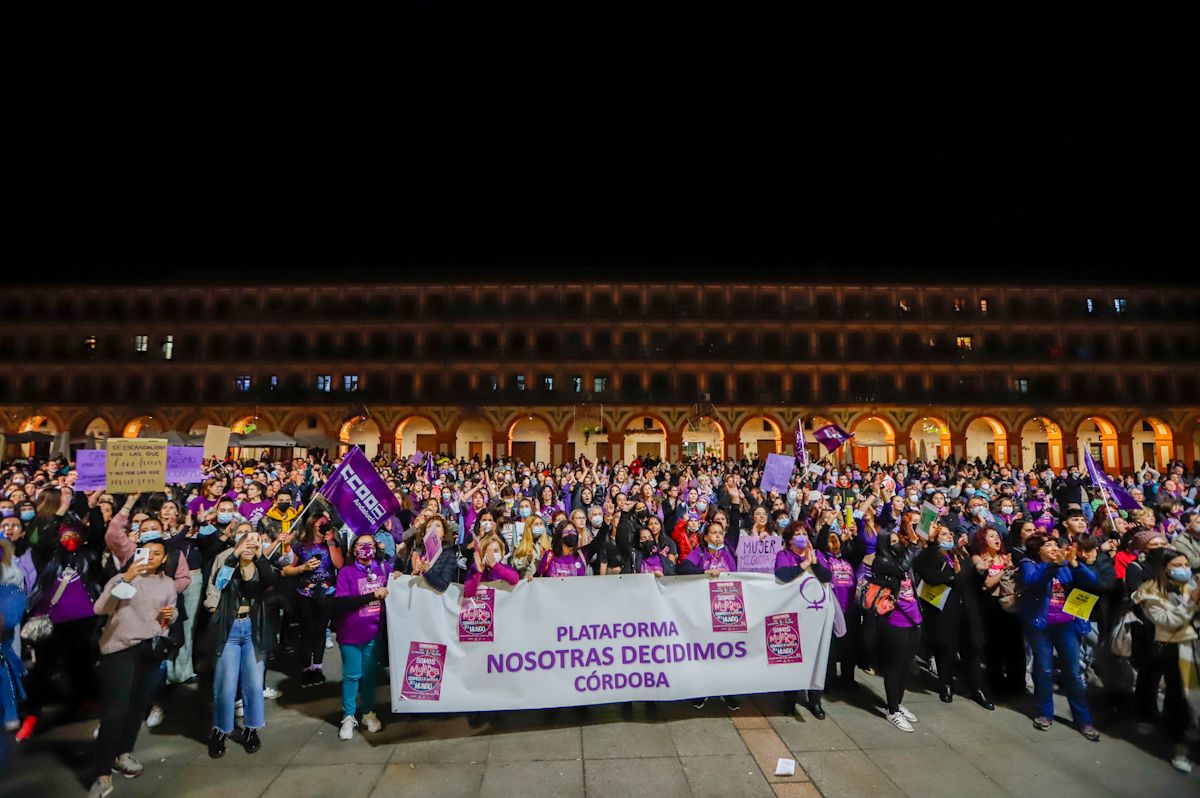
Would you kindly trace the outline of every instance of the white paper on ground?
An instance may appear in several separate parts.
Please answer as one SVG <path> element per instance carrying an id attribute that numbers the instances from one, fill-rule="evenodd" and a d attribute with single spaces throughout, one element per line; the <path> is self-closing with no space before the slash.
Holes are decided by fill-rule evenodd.
<path id="1" fill-rule="evenodd" d="M 794 759 L 786 758 L 778 758 L 775 774 L 777 776 L 790 776 L 795 774 L 796 763 Z"/>

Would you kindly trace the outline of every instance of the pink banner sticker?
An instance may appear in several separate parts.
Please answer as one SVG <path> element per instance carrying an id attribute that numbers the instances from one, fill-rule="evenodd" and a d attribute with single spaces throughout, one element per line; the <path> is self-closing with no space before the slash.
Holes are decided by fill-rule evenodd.
<path id="1" fill-rule="evenodd" d="M 443 678 L 446 652 L 446 646 L 441 644 L 420 642 L 413 641 L 410 645 L 401 692 L 403 697 L 412 700 L 436 701 L 440 699 L 440 690 Z"/>
<path id="2" fill-rule="evenodd" d="M 475 597 L 463 597 L 458 620 L 459 642 L 494 642 L 494 626 L 495 590 L 489 587 L 480 586 Z"/>
<path id="3" fill-rule="evenodd" d="M 747 632 L 746 614 L 742 591 L 741 581 L 709 582 L 712 627 L 714 632 Z"/>
<path id="4" fill-rule="evenodd" d="M 765 620 L 766 651 L 768 665 L 799 663 L 803 662 L 797 614 L 793 612 L 767 616 Z"/>

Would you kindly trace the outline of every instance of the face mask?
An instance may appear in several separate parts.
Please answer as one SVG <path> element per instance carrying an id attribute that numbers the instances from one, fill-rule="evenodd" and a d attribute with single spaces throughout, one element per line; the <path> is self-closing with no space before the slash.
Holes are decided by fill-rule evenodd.
<path id="1" fill-rule="evenodd" d="M 74 552 L 79 549 L 81 540 L 72 537 L 61 540 L 61 544 L 64 549 L 69 552 Z"/>
<path id="2" fill-rule="evenodd" d="M 519 510 L 519 518 L 525 519 L 531 516 L 532 512 L 531 508 L 527 507 L 521 507 Z"/>
<path id="3" fill-rule="evenodd" d="M 218 523 L 223 524 L 227 524 L 231 522 L 233 518 L 233 512 L 218 512 L 217 517 Z"/>
<path id="4" fill-rule="evenodd" d="M 139 521 L 135 521 L 130 524 L 130 528 L 131 532 L 138 532 L 140 528 L 141 522 Z"/>
<path id="5" fill-rule="evenodd" d="M 972 511 L 973 515 L 977 517 L 983 517 L 986 511 L 985 507 L 981 506 L 976 506 Z"/>
<path id="6" fill-rule="evenodd" d="M 575 548 L 578 543 L 578 534 L 573 532 L 562 535 L 562 543 L 569 548 Z"/>
<path id="7" fill-rule="evenodd" d="M 1014 509 L 1012 505 L 1001 505 L 1001 512 L 1007 515 L 1012 513 Z"/>
<path id="8" fill-rule="evenodd" d="M 723 544 L 714 544 L 710 542 L 706 542 L 707 548 L 711 551 L 715 552 L 723 549 Z"/>
<path id="9" fill-rule="evenodd" d="M 0 517 L 5 518 L 14 516 L 14 510 L 11 508 L 4 508 L 0 510 Z"/>
<path id="10" fill-rule="evenodd" d="M 590 517 L 590 522 L 593 527 L 598 528 L 602 525 L 603 521 L 603 516 L 599 515 L 594 515 Z"/>
<path id="11" fill-rule="evenodd" d="M 792 541 L 794 547 L 798 549 L 803 550 L 807 548 L 809 543 L 808 539 L 804 536 L 795 536 Z"/>
<path id="12" fill-rule="evenodd" d="M 531 528 L 532 535 L 536 538 L 540 537 L 546 534 L 546 527 L 538 525 Z"/>
<path id="13" fill-rule="evenodd" d="M 939 548 L 943 551 L 949 551 L 953 550 L 954 546 L 954 541 L 938 541 Z"/>
<path id="14" fill-rule="evenodd" d="M 1169 575 L 1173 580 L 1181 583 L 1185 583 L 1189 582 L 1192 576 L 1191 568 L 1182 567 L 1180 568 L 1173 568 L 1169 570 Z"/>
<path id="15" fill-rule="evenodd" d="M 708 508 L 708 504 L 704 502 L 697 503 L 697 511 L 701 514 L 706 513 Z"/>
<path id="16" fill-rule="evenodd" d="M 373 556 L 375 549 L 374 545 L 369 543 L 362 543 L 355 546 L 354 552 L 356 557 L 360 559 L 368 559 Z"/>
<path id="17" fill-rule="evenodd" d="M 211 524 L 205 524 L 200 526 L 196 533 L 200 536 L 206 536 L 211 535 L 216 533 L 216 527 Z"/>
<path id="18" fill-rule="evenodd" d="M 777 520 L 777 526 L 780 530 L 787 529 L 790 525 L 790 518 L 786 517 L 783 517 Z"/>
<path id="19" fill-rule="evenodd" d="M 648 557 L 653 555 L 655 551 L 655 545 L 653 541 L 645 541 L 641 543 L 641 549 L 645 557 Z"/>
<path id="20" fill-rule="evenodd" d="M 277 507 L 278 507 L 280 511 L 285 513 L 289 510 L 291 506 L 291 501 L 287 502 L 281 502 L 277 503 Z"/>
<path id="21" fill-rule="evenodd" d="M 491 521 L 483 521 L 480 525 L 480 530 L 486 533 L 493 531 L 494 527 L 494 523 Z"/>
<path id="22" fill-rule="evenodd" d="M 162 541 L 162 533 L 157 530 L 149 530 L 139 536 L 139 545 L 143 545 L 148 542 L 153 541 Z"/>
<path id="23" fill-rule="evenodd" d="M 976 493 L 975 488 L 971 487 L 966 487 L 963 492 L 967 495 L 972 496 Z"/>
<path id="24" fill-rule="evenodd" d="M 934 493 L 934 489 L 931 487 L 927 487 L 924 491 L 926 495 L 931 495 Z"/>
<path id="25" fill-rule="evenodd" d="M 20 519 L 24 522 L 32 521 L 35 516 L 35 511 L 31 510 L 22 510 L 19 515 Z"/>
<path id="26" fill-rule="evenodd" d="M 219 590 L 223 590 L 232 578 L 235 569 L 231 566 L 223 565 L 219 570 L 215 580 L 215 587 Z"/>

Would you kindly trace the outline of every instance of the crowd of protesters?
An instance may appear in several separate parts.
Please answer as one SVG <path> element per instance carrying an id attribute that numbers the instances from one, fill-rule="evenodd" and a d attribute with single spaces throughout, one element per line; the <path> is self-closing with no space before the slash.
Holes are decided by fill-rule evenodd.
<path id="1" fill-rule="evenodd" d="M 826 663 L 826 689 L 835 695 L 854 690 L 858 670 L 883 676 L 885 722 L 908 733 L 919 718 L 902 702 L 913 674 L 927 673 L 944 703 L 962 696 L 991 711 L 997 701 L 1028 702 L 1036 729 L 1051 727 L 1056 680 L 1083 737 L 1099 740 L 1090 705 L 1101 700 L 1134 717 L 1142 734 L 1164 733 L 1173 744 L 1173 767 L 1191 770 L 1188 730 L 1195 720 L 1200 557 L 1200 478 L 1181 462 L 1124 476 L 1121 483 L 1142 509 L 1120 510 L 1077 468 L 1027 471 L 988 461 L 899 462 L 864 470 L 823 460 L 816 469 L 796 469 L 785 493 L 761 491 L 762 463 L 704 457 L 676 463 L 639 458 L 627 465 L 580 461 L 562 465 L 422 456 L 374 463 L 403 508 L 372 535 L 353 535 L 317 493 L 334 465 L 320 454 L 298 459 L 208 462 L 205 481 L 143 496 L 74 491 L 75 471 L 67 458 L 5 462 L 0 481 L 0 713 L 6 732 L 26 744 L 66 711 L 97 718 L 94 798 L 110 794 L 113 774 L 133 779 L 144 769 L 133 754 L 140 727 L 163 723 L 163 690 L 198 682 L 212 699 L 207 752 L 219 759 L 230 742 L 259 751 L 268 701 L 280 693 L 264 684 L 267 665 L 290 672 L 300 689 L 325 683 L 324 652 L 337 641 L 342 663 L 340 739 L 381 730 L 374 695 L 386 643 L 383 606 L 391 579 L 411 573 L 438 590 L 460 582 L 469 596 L 484 581 L 637 573 L 716 576 L 735 571 L 738 538 L 780 535 L 775 576 L 787 586 L 805 574 L 830 585 L 844 620 Z M 788 711 L 825 718 L 820 692 L 786 697 Z M 1098 598 L 1087 613 L 1070 612 L 1075 589 Z M 441 552 L 425 552 L 430 532 L 442 540 Z"/>

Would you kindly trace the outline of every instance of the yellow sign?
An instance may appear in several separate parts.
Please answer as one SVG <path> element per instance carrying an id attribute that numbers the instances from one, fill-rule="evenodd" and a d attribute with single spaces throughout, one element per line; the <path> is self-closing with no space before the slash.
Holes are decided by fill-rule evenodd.
<path id="1" fill-rule="evenodd" d="M 167 441 L 163 439 L 121 438 L 110 438 L 107 443 L 106 468 L 106 488 L 111 493 L 130 493 L 160 491 L 165 490 L 165 477 L 167 458 Z"/>
<path id="2" fill-rule="evenodd" d="M 940 610 L 943 609 L 949 596 L 951 589 L 949 585 L 930 585 L 923 581 L 920 581 L 917 592 L 918 597 Z"/>
<path id="3" fill-rule="evenodd" d="M 1076 588 L 1071 590 L 1064 604 L 1063 611 L 1067 614 L 1088 621 L 1093 608 L 1098 600 L 1098 596 Z"/>

